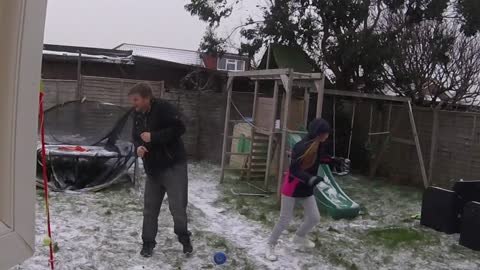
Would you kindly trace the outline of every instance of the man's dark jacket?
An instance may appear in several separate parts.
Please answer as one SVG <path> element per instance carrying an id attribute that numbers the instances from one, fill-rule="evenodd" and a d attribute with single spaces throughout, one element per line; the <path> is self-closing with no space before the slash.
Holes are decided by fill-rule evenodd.
<path id="1" fill-rule="evenodd" d="M 145 146 L 148 151 L 143 159 L 146 173 L 151 176 L 155 176 L 168 168 L 172 167 L 176 164 L 182 162 L 186 162 L 186 151 L 181 137 L 185 132 L 185 126 L 181 119 L 181 115 L 176 108 L 164 100 L 153 99 L 150 110 L 146 113 L 136 112 L 134 114 L 133 139 L 136 149 L 140 146 Z M 151 132 L 151 142 L 145 144 L 140 135 L 144 132 Z"/>

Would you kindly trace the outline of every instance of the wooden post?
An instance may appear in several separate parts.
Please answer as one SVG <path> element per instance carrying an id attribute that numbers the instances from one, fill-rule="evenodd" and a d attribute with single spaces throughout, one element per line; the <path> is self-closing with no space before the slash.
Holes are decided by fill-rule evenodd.
<path id="1" fill-rule="evenodd" d="M 334 95 L 333 100 L 333 156 L 336 157 L 336 98 Z"/>
<path id="2" fill-rule="evenodd" d="M 414 138 L 415 143 L 419 162 L 422 177 L 424 184 L 425 189 L 429 186 L 428 179 L 426 172 L 423 158 L 418 135 L 414 118 L 412 106 L 410 101 L 407 102 L 409 117 L 412 129 L 412 133 Z"/>
<path id="3" fill-rule="evenodd" d="M 321 80 L 315 80 L 314 82 L 318 96 L 317 95 L 317 100 L 316 117 L 318 118 L 322 117 L 322 113 L 324 96 L 324 91 L 325 93 L 324 86 L 325 77 L 323 74 Z"/>
<path id="4" fill-rule="evenodd" d="M 469 150 L 470 155 L 469 172 L 472 172 L 472 163 L 474 159 L 473 155 L 474 151 L 472 146 L 473 146 L 475 141 L 475 137 L 477 125 L 476 126 L 477 119 L 477 115 L 473 115 L 473 124 L 471 137 L 470 142 L 470 152 Z M 474 175 L 471 176 L 474 177 Z"/>
<path id="5" fill-rule="evenodd" d="M 256 108 L 258 95 L 259 87 L 259 81 L 257 80 L 255 81 L 254 96 L 253 104 L 252 115 L 252 119 L 253 123 L 255 123 L 256 113 Z"/>
<path id="6" fill-rule="evenodd" d="M 282 133 L 281 144 L 279 158 L 280 159 L 277 178 L 277 194 L 280 196 L 281 187 L 283 178 L 283 169 L 285 160 L 286 150 L 288 124 L 289 112 L 290 103 L 291 103 L 292 92 L 293 76 L 291 71 L 289 76 L 281 75 L 281 79 L 282 79 L 285 90 L 285 107 L 283 111 L 283 123 L 281 123 Z"/>
<path id="7" fill-rule="evenodd" d="M 434 107 L 433 112 L 433 121 L 431 138 L 430 155 L 429 165 L 428 182 L 432 183 L 433 172 L 435 155 L 437 142 L 438 124 L 438 109 Z"/>
<path id="8" fill-rule="evenodd" d="M 163 99 L 165 94 L 165 85 L 164 81 L 161 81 L 160 84 L 160 99 Z"/>
<path id="9" fill-rule="evenodd" d="M 59 81 L 55 82 L 55 88 L 56 92 L 55 95 L 56 93 L 55 100 L 56 98 L 56 102 L 55 106 L 56 105 L 60 104 L 60 91 L 58 83 L 58 82 Z"/>
<path id="10" fill-rule="evenodd" d="M 305 88 L 304 97 L 304 126 L 306 130 L 308 127 L 308 119 L 309 113 L 310 95 L 310 90 L 309 88 Z"/>
<path id="11" fill-rule="evenodd" d="M 79 100 L 83 98 L 82 95 L 83 95 L 82 90 L 82 82 L 81 71 L 82 63 L 81 58 L 82 54 L 81 51 L 78 51 L 77 71 L 77 86 L 76 95 L 76 99 Z"/>
<path id="12" fill-rule="evenodd" d="M 387 123 L 387 131 L 390 131 L 391 119 L 392 110 L 392 106 L 393 106 L 391 102 L 390 101 L 389 108 Z"/>
<path id="13" fill-rule="evenodd" d="M 275 80 L 274 89 L 272 110 L 273 110 L 271 122 L 272 124 L 269 135 L 267 154 L 266 167 L 266 169 L 264 181 L 264 188 L 266 189 L 268 188 L 268 184 L 270 173 L 270 169 L 272 158 L 274 133 L 275 131 L 275 126 L 277 111 L 278 98 L 279 84 L 278 80 Z"/>
<path id="14" fill-rule="evenodd" d="M 223 139 L 222 151 L 221 170 L 220 183 L 222 183 L 224 179 L 226 161 L 227 149 L 228 131 L 229 127 L 230 115 L 231 105 L 231 101 L 233 85 L 233 77 L 229 77 L 228 79 L 227 86 L 227 100 L 225 116 L 224 130 Z"/>
<path id="15" fill-rule="evenodd" d="M 370 134 L 372 133 L 373 123 L 373 103 L 371 103 L 370 105 L 370 109 L 369 126 L 368 139 L 368 143 L 371 143 L 371 136 Z"/>
<path id="16" fill-rule="evenodd" d="M 369 177 L 372 178 L 376 175 L 376 171 L 378 168 L 381 162 L 389 144 L 392 139 L 394 131 L 397 130 L 398 126 L 400 123 L 401 118 L 401 114 L 399 113 L 398 113 L 394 120 L 393 125 L 388 131 L 390 132 L 385 138 L 380 149 L 377 154 L 375 160 L 373 161 L 373 165 L 370 166 L 370 170 Z"/>
<path id="17" fill-rule="evenodd" d="M 248 164 L 247 179 L 248 181 L 251 179 L 252 161 L 253 151 L 255 132 L 255 127 L 251 126 L 250 143 L 250 147 L 249 151 Z M 255 81 L 254 96 L 252 114 L 252 124 L 255 124 L 257 100 L 258 96 L 259 86 L 259 81 L 257 80 Z"/>
<path id="18" fill-rule="evenodd" d="M 353 134 L 354 121 L 355 121 L 356 106 L 357 102 L 355 101 L 354 100 L 352 111 L 352 116 L 350 128 L 349 142 L 348 149 L 347 158 L 350 159 L 351 151 L 352 140 Z"/>
<path id="19" fill-rule="evenodd" d="M 267 71 L 270 67 L 271 55 L 271 46 L 270 42 L 268 42 L 267 57 L 266 69 Z"/>

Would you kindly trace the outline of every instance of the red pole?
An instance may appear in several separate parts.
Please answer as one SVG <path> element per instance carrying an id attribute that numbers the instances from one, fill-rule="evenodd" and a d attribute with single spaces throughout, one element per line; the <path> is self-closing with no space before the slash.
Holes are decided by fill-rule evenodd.
<path id="1" fill-rule="evenodd" d="M 47 226 L 49 241 L 50 255 L 50 259 L 49 261 L 51 269 L 54 270 L 55 266 L 54 265 L 54 257 L 53 242 L 51 234 L 51 229 L 50 216 L 48 196 L 48 182 L 47 167 L 46 156 L 45 141 L 44 122 L 43 99 L 43 91 L 41 91 L 40 94 L 39 107 L 39 111 L 41 139 L 42 149 L 41 148 L 42 160 L 42 165 L 44 188 L 44 195 L 46 211 L 47 221 Z"/>

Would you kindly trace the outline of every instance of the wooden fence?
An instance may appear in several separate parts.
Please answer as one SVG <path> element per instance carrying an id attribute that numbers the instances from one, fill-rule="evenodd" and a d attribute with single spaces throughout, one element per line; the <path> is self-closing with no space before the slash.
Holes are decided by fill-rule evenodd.
<path id="1" fill-rule="evenodd" d="M 445 111 L 436 111 L 426 108 L 414 108 L 414 114 L 424 160 L 431 184 L 441 186 L 449 187 L 453 181 L 460 179 L 476 179 L 480 174 L 480 114 L 476 113 Z M 176 105 L 186 118 L 187 133 L 184 137 L 188 153 L 193 157 L 219 162 L 221 153 L 221 137 L 226 98 L 224 94 L 211 91 L 199 92 L 179 90 L 163 91 L 163 97 Z M 377 172 L 391 181 L 402 183 L 411 183 L 421 186 L 422 182 L 416 150 L 414 145 L 407 111 L 404 106 L 393 105 L 390 126 L 398 117 L 398 123 L 391 133 L 392 139 L 380 161 Z M 48 107 L 81 97 L 127 106 L 127 90 L 138 81 L 132 80 L 83 76 L 80 84 L 76 81 L 54 80 L 44 80 L 44 86 L 46 105 Z M 369 120 L 372 109 L 372 132 L 380 132 L 386 130 L 388 126 L 389 103 L 384 102 L 359 102 L 357 106 L 353 134 L 352 161 L 356 167 L 364 168 L 367 174 L 385 137 L 381 135 L 369 137 L 370 124 Z M 337 112 L 336 151 L 338 156 L 346 156 L 353 100 L 337 100 Z M 252 105 L 251 95 L 237 93 L 234 99 L 238 108 L 247 117 Z M 332 121 L 332 102 L 331 97 L 326 96 L 323 115 L 327 120 Z M 148 82 L 153 86 L 156 97 L 161 95 L 163 87 L 162 82 Z"/>
<path id="2" fill-rule="evenodd" d="M 75 100 L 85 99 L 92 100 L 111 103 L 121 106 L 128 107 L 128 91 L 135 84 L 143 81 L 127 79 L 113 78 L 82 76 L 80 84 L 75 80 L 55 80 L 47 79 L 43 80 L 46 108 L 68 101 Z M 151 85 L 155 96 L 160 97 L 164 89 L 164 83 L 155 81 L 145 81 Z"/>
<path id="3" fill-rule="evenodd" d="M 451 187 L 452 183 L 460 179 L 476 179 L 480 174 L 480 114 L 467 112 L 437 110 L 426 108 L 414 107 L 413 111 L 422 152 L 430 184 L 438 186 Z M 380 160 L 376 175 L 385 176 L 390 181 L 405 184 L 413 184 L 421 186 L 422 182 L 418 159 L 407 111 L 404 105 L 393 105 L 389 123 L 388 124 L 389 103 L 381 102 L 366 102 L 357 104 L 353 133 L 352 162 L 368 174 L 385 140 L 386 136 L 390 136 L 390 142 Z M 346 156 L 353 101 L 344 99 L 336 108 L 341 110 L 337 113 L 337 155 Z M 331 100 L 327 99 L 324 114 L 327 120 L 332 121 L 332 114 L 327 111 L 331 109 Z M 391 134 L 368 136 L 369 130 L 373 133 L 381 133 L 387 130 L 390 124 L 391 128 Z M 372 111 L 372 120 L 370 129 L 370 115 Z"/>

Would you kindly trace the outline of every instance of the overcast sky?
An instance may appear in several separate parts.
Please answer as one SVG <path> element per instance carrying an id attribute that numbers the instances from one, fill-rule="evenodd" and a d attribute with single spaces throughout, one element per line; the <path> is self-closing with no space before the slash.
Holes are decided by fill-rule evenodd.
<path id="1" fill-rule="evenodd" d="M 196 50 L 205 31 L 206 25 L 185 11 L 184 6 L 187 0 L 49 0 L 48 4 L 45 34 L 45 43 L 66 45 L 87 46 L 106 48 L 112 48 L 122 43 L 130 43 Z M 245 15 L 255 11 L 255 4 L 255 0 L 246 0 L 246 2 L 233 18 L 228 21 L 220 31 L 222 33 L 227 33 L 236 26 L 240 25 Z M 253 7 L 249 10 L 248 6 Z"/>

